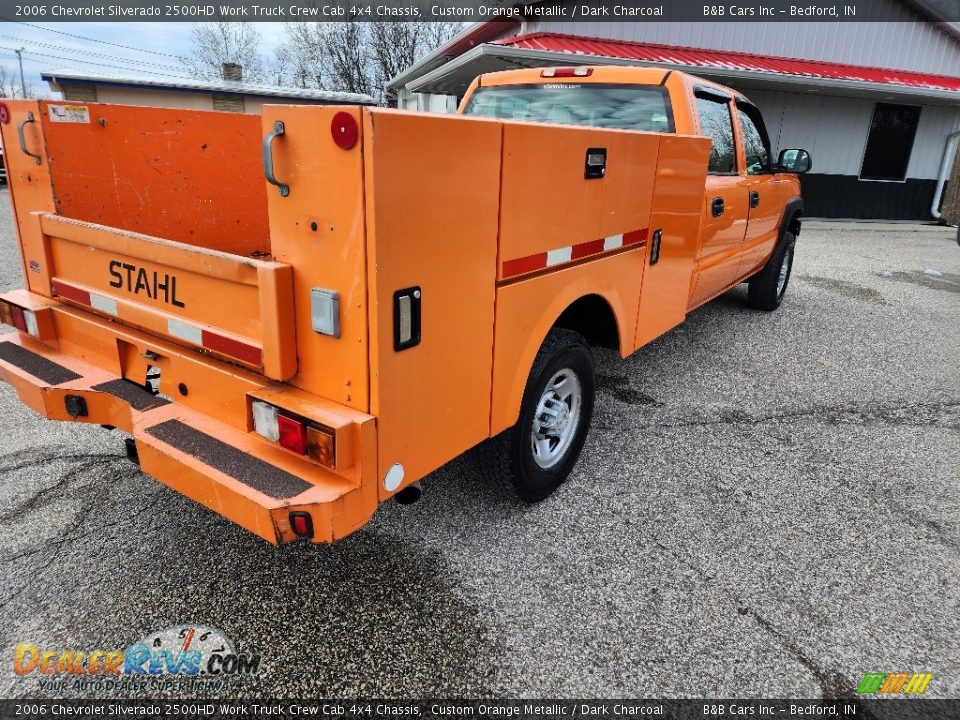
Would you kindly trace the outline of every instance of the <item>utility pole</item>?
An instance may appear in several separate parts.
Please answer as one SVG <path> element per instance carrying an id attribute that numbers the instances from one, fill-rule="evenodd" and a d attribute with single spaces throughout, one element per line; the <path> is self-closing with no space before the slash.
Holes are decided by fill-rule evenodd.
<path id="1" fill-rule="evenodd" d="M 21 87 L 22 97 L 26 98 L 25 84 L 22 57 L 21 53 L 25 48 L 21 47 L 20 49 L 14 50 L 18 57 L 20 74 L 21 83 Z"/>

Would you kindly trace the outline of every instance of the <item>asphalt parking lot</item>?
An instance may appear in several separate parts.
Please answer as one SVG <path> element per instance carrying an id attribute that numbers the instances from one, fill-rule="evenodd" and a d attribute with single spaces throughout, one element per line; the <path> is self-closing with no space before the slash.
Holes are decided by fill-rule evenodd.
<path id="1" fill-rule="evenodd" d="M 583 457 L 565 488 L 541 505 L 525 507 L 479 478 L 469 453 L 427 478 L 423 500 L 413 506 L 385 505 L 365 529 L 335 546 L 271 546 L 149 479 L 123 458 L 120 433 L 42 420 L 20 404 L 9 387 L 0 384 L 0 622 L 0 697 L 37 696 L 38 681 L 12 672 L 13 647 L 24 641 L 51 648 L 106 649 L 126 646 L 153 630 L 186 622 L 212 626 L 264 656 L 262 672 L 241 684 L 241 694 L 274 696 L 775 697 L 849 697 L 865 672 L 932 671 L 927 696 L 960 698 L 960 252 L 952 229 L 919 226 L 810 223 L 801 233 L 791 286 L 782 309 L 771 315 L 748 310 L 742 287 L 690 315 L 686 324 L 627 359 L 599 354 L 601 394 Z M 5 190 L 0 198 L 0 289 L 22 283 Z"/>

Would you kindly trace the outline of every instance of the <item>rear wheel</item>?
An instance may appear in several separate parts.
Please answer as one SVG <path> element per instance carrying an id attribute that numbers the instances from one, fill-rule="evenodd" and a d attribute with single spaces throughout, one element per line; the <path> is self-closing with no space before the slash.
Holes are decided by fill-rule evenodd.
<path id="1" fill-rule="evenodd" d="M 522 500 L 533 503 L 546 498 L 564 482 L 575 465 L 583 446 L 593 412 L 595 388 L 595 373 L 592 353 L 581 334 L 565 329 L 554 329 L 548 335 L 536 357 L 527 383 L 517 424 L 489 441 L 481 451 L 481 460 L 487 475 L 493 475 L 506 482 Z"/>
<path id="2" fill-rule="evenodd" d="M 749 280 L 748 289 L 748 304 L 753 308 L 766 311 L 772 311 L 778 308 L 785 294 L 791 274 L 794 255 L 795 241 L 795 236 L 788 232 L 775 249 L 771 257 L 762 270 Z"/>

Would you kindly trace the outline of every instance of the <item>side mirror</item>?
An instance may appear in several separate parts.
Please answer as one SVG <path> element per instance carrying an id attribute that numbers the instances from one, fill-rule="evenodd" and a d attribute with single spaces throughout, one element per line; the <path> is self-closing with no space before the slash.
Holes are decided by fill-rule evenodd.
<path id="1" fill-rule="evenodd" d="M 812 166 L 812 162 L 809 154 L 806 150 L 800 149 L 787 149 L 780 152 L 778 159 L 776 170 L 781 172 L 804 173 L 810 170 Z"/>

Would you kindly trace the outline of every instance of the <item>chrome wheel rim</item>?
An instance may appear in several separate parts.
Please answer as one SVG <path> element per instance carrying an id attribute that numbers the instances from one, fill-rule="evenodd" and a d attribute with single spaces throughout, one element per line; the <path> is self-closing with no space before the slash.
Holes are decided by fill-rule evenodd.
<path id="1" fill-rule="evenodd" d="M 793 250 L 789 249 L 784 255 L 779 271 L 777 286 L 777 296 L 779 297 L 784 293 L 790 272 Z"/>
<path id="2" fill-rule="evenodd" d="M 536 408 L 531 431 L 531 448 L 533 457 L 538 466 L 544 469 L 548 469 L 556 465 L 565 455 L 576 433 L 580 420 L 582 401 L 582 387 L 579 378 L 573 370 L 565 368 L 554 374 L 546 385 Z"/>

